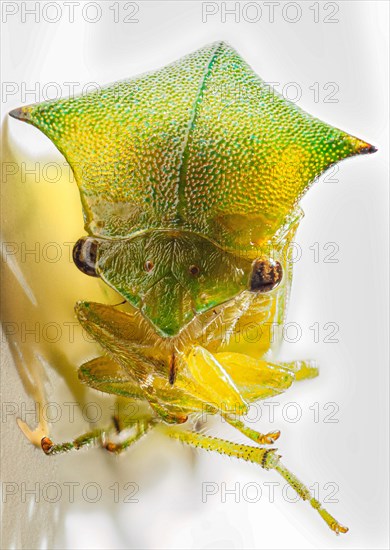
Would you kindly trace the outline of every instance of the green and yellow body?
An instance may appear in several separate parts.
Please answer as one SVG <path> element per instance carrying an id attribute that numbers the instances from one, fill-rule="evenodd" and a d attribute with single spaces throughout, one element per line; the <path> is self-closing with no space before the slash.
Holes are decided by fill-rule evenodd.
<path id="1" fill-rule="evenodd" d="M 231 47 L 221 41 L 205 47 L 160 70 L 114 84 L 83 96 L 18 108 L 10 114 L 37 127 L 51 139 L 72 167 L 80 191 L 87 235 L 75 243 L 74 262 L 85 274 L 99 277 L 124 299 L 124 305 L 117 306 L 80 302 L 75 307 L 80 323 L 104 349 L 104 355 L 80 366 L 79 379 L 98 390 L 141 401 L 149 405 L 149 414 L 139 421 L 137 434 L 124 445 L 106 444 L 107 449 L 118 452 L 153 426 L 162 426 L 168 434 L 184 442 L 259 463 L 263 468 L 276 468 L 319 513 L 336 532 L 346 531 L 320 505 L 303 485 L 282 466 L 274 450 L 238 445 L 174 426 L 191 422 L 192 415 L 202 412 L 222 415 L 234 426 L 258 444 L 271 444 L 280 433 L 262 435 L 246 427 L 240 419 L 252 402 L 284 392 L 296 380 L 317 375 L 317 368 L 310 362 L 278 363 L 276 352 L 292 282 L 290 247 L 302 216 L 298 203 L 313 181 L 331 165 L 350 156 L 376 151 L 372 146 L 309 115 L 279 95 L 263 82 Z M 68 444 L 54 445 L 45 437 L 41 444 L 47 454 L 82 446 L 111 432 L 97 431 Z"/>

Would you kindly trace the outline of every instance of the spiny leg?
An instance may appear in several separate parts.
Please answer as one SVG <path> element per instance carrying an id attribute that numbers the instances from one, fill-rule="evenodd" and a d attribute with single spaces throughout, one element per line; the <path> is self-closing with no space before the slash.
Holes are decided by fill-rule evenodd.
<path id="1" fill-rule="evenodd" d="M 312 496 L 308 488 L 290 471 L 280 462 L 278 454 L 277 463 L 273 467 L 288 483 L 298 494 L 304 500 L 308 500 L 310 504 L 320 515 L 332 530 L 337 534 L 348 532 L 349 528 L 340 524 L 327 510 L 323 508 L 320 502 Z"/>
<path id="2" fill-rule="evenodd" d="M 184 443 L 194 447 L 199 447 L 209 451 L 215 451 L 219 453 L 238 458 L 246 461 L 255 463 L 268 470 L 273 469 L 277 471 L 297 493 L 304 500 L 308 500 L 312 507 L 317 510 L 320 515 L 332 530 L 338 534 L 347 532 L 348 528 L 343 526 L 321 506 L 321 503 L 312 496 L 308 488 L 291 472 L 281 463 L 280 458 L 275 449 L 265 449 L 236 443 L 204 435 L 200 433 L 185 431 L 178 428 L 170 427 L 165 430 L 169 437 L 182 441 Z"/>
<path id="3" fill-rule="evenodd" d="M 242 421 L 238 419 L 236 415 L 229 414 L 222 411 L 220 414 L 228 423 L 237 429 L 246 436 L 257 443 L 263 445 L 273 444 L 280 436 L 280 432 L 279 430 L 265 434 L 260 433 L 246 426 Z M 302 380 L 318 376 L 318 367 L 316 361 L 312 360 L 297 360 L 295 361 L 278 363 L 280 366 L 293 372 L 295 376 L 295 380 Z"/>
<path id="4" fill-rule="evenodd" d="M 104 444 L 104 448 L 108 451 L 112 453 L 119 454 L 126 450 L 130 446 L 143 437 L 155 424 L 155 422 L 149 421 L 139 421 L 135 432 L 127 438 L 120 442 L 116 443 L 109 441 Z"/>
<path id="5" fill-rule="evenodd" d="M 217 353 L 216 357 L 221 363 L 232 375 L 235 380 L 240 380 L 242 387 L 242 394 L 250 401 L 260 398 L 271 397 L 287 389 L 293 380 L 301 380 L 314 377 L 318 375 L 318 368 L 316 362 L 303 360 L 279 363 L 272 363 L 261 360 L 254 359 L 248 356 L 237 353 Z M 261 445 L 268 444 L 272 444 L 280 437 L 280 431 L 271 432 L 266 434 L 260 433 L 247 426 L 239 419 L 240 413 L 236 414 L 223 410 L 218 411 L 226 421 L 250 439 Z M 249 386 L 251 388 L 250 392 L 246 391 Z"/>
<path id="6" fill-rule="evenodd" d="M 260 433 L 247 426 L 235 416 L 222 412 L 221 415 L 228 423 L 250 439 L 261 445 L 272 445 L 280 436 L 280 432 L 279 430 L 265 434 Z M 318 366 L 316 361 L 312 360 L 299 360 L 295 361 L 291 361 L 278 363 L 281 366 L 293 372 L 295 376 L 295 380 L 304 380 L 308 378 L 315 378 L 318 374 Z"/>
<path id="7" fill-rule="evenodd" d="M 41 441 L 41 447 L 45 454 L 50 455 L 57 454 L 70 451 L 70 450 L 75 449 L 77 450 L 87 445 L 101 443 L 102 439 L 107 432 L 112 431 L 112 427 L 108 429 L 99 429 L 93 430 L 82 435 L 72 441 L 56 444 L 48 437 L 43 437 Z"/>
<path id="8" fill-rule="evenodd" d="M 86 433 L 71 441 L 58 444 L 54 444 L 50 438 L 46 437 L 42 438 L 41 443 L 42 450 L 48 455 L 52 455 L 70 451 L 71 450 L 76 449 L 77 450 L 85 446 L 93 444 L 99 444 L 110 452 L 116 453 L 118 454 L 126 449 L 132 444 L 139 440 L 155 423 L 149 420 L 137 421 L 135 431 L 127 438 L 121 442 L 115 443 L 109 440 L 108 441 L 108 436 L 116 432 L 115 426 L 107 429 L 97 429 Z"/>
<path id="9" fill-rule="evenodd" d="M 279 430 L 265 434 L 258 432 L 247 426 L 240 420 L 231 415 L 227 414 L 221 413 L 221 415 L 228 423 L 250 439 L 261 445 L 268 445 L 272 444 L 279 438 L 280 434 Z"/>

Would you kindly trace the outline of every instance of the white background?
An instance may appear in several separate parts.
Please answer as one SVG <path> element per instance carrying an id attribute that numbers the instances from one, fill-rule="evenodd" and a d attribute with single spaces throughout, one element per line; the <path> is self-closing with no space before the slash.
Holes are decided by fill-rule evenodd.
<path id="1" fill-rule="evenodd" d="M 54 345 L 21 337 L 20 331 L 10 340 L 13 356 L 2 341 L 2 401 L 8 406 L 13 403 L 18 413 L 2 417 L 2 478 L 16 493 L 3 495 L 2 548 L 387 548 L 388 440 L 388 340 L 387 309 L 388 244 L 387 239 L 388 211 L 387 153 L 388 143 L 388 2 L 293 3 L 276 5 L 273 23 L 264 2 L 241 2 L 223 23 L 223 4 L 209 3 L 208 10 L 218 12 L 205 18 L 203 2 L 138 2 L 137 23 L 125 23 L 123 18 L 132 13 L 129 4 L 101 1 L 101 19 L 91 22 L 97 13 L 93 6 L 86 12 L 76 4 L 74 22 L 69 22 L 69 8 L 57 1 L 57 9 L 41 1 L 38 16 L 23 14 L 24 6 L 30 8 L 34 3 L 2 2 L 2 113 L 5 162 L 64 162 L 54 146 L 34 128 L 5 118 L 9 109 L 55 96 L 56 89 L 46 84 L 56 82 L 66 95 L 66 82 L 78 82 L 76 92 L 89 82 L 104 84 L 160 67 L 212 41 L 224 39 L 236 48 L 266 82 L 296 83 L 303 94 L 298 104 L 312 114 L 379 147 L 377 154 L 344 161 L 332 181 L 320 181 L 301 202 L 306 214 L 297 237 L 303 254 L 296 267 L 288 321 L 300 323 L 303 338 L 282 348 L 283 359 L 314 357 L 321 363 L 320 378 L 297 385 L 279 399 L 274 423 L 264 409 L 260 430 L 280 428 L 283 432 L 277 447 L 293 471 L 309 485 L 318 484 L 322 498 L 331 492 L 327 483 L 338 484 L 337 502 L 326 507 L 351 529 L 348 534 L 336 538 L 306 503 L 291 504 L 284 499 L 279 485 L 275 490 L 275 503 L 269 503 L 267 481 L 279 481 L 277 475 L 231 459 L 190 450 L 152 435 L 119 459 L 98 450 L 47 458 L 26 441 L 15 423 L 23 402 L 32 407 L 31 393 L 43 376 L 37 365 L 45 363 L 47 399 L 61 403 L 85 398 L 74 389 L 77 365 L 95 353 L 90 344 L 70 345 L 65 339 Z M 15 323 L 72 319 L 73 302 L 102 292 L 65 260 L 54 263 L 24 260 L 3 270 L 3 320 Z M 41 182 L 31 188 L 18 182 L 18 175 L 3 182 L 3 237 L 6 242 L 73 241 L 84 234 L 77 190 L 64 176 L 58 186 Z M 310 325 L 337 322 L 339 343 L 314 342 Z M 111 485 L 117 481 L 122 489 L 126 482 L 138 484 L 137 503 L 115 503 Z M 89 426 L 79 417 L 72 423 L 56 423 L 52 432 L 58 439 L 74 437 Z M 31 376 L 22 386 L 14 364 L 15 350 L 19 350 Z M 81 494 L 88 481 L 99 485 L 103 497 L 94 504 Z M 325 263 L 322 247 L 331 242 L 338 243 L 337 263 Z M 264 493 L 256 504 L 244 495 L 246 483 L 257 483 Z M 45 486 L 58 482 L 62 497 L 57 504 L 44 497 Z M 285 404 L 298 403 L 302 416 L 298 422 L 287 421 Z M 202 503 L 202 483 L 217 483 L 218 493 Z M 337 403 L 336 423 L 324 422 L 326 405 Z M 336 103 L 323 100 L 334 88 L 323 89 L 328 82 L 337 83 Z M 64 482 L 79 482 L 71 503 Z M 311 247 L 316 241 L 322 250 L 319 263 L 314 262 Z M 38 503 L 21 488 L 31 488 L 38 482 Z M 239 483 L 237 495 L 222 496 L 223 482 L 229 490 Z M 318 402 L 320 422 L 314 422 L 313 404 Z M 226 427 L 217 424 L 211 432 L 223 434 Z M 319 82 L 319 101 L 310 88 Z M 37 94 L 25 95 L 23 85 Z M 129 491 L 121 490 L 120 501 Z M 324 22 L 325 16 L 338 22 Z M 288 90 L 294 96 L 295 85 Z"/>

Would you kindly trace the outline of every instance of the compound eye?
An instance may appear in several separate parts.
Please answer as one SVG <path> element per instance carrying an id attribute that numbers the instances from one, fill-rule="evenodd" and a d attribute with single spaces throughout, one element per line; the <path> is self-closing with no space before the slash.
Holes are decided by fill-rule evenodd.
<path id="1" fill-rule="evenodd" d="M 96 270 L 96 266 L 98 247 L 98 240 L 90 237 L 83 237 L 78 240 L 75 244 L 73 250 L 73 260 L 78 269 L 87 275 L 95 277 L 100 277 Z"/>
<path id="2" fill-rule="evenodd" d="M 250 281 L 250 291 L 262 293 L 271 291 L 279 285 L 283 277 L 283 272 L 281 264 L 277 261 L 270 258 L 260 258 L 254 262 L 253 269 Z"/>

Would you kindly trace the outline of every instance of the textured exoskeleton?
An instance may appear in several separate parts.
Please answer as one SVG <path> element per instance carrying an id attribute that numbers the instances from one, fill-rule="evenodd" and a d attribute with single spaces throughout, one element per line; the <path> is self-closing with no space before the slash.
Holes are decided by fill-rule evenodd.
<path id="1" fill-rule="evenodd" d="M 79 378 L 94 389 L 146 402 L 149 408 L 138 417 L 127 438 L 115 444 L 115 429 L 129 429 L 130 419 L 116 418 L 116 426 L 91 432 L 69 443 L 55 444 L 46 436 L 41 446 L 48 455 L 100 440 L 109 451 L 120 452 L 153 427 L 188 444 L 230 455 L 277 470 L 320 514 L 336 533 L 347 530 L 328 514 L 300 481 L 282 465 L 275 449 L 267 448 L 280 433 L 261 434 L 247 427 L 240 419 L 252 402 L 282 393 L 296 380 L 316 376 L 318 370 L 312 361 L 278 362 L 275 356 L 279 328 L 283 323 L 292 277 L 289 247 L 301 218 L 298 202 L 310 185 L 326 168 L 347 157 L 375 151 L 374 147 L 316 119 L 283 98 L 262 81 L 230 46 L 221 42 L 207 46 L 162 69 L 112 85 L 84 96 L 17 108 L 10 114 L 39 128 L 53 141 L 72 167 L 80 191 L 87 234 L 74 245 L 74 262 L 85 274 L 99 277 L 125 299 L 124 307 L 82 302 L 75 306 L 80 323 L 101 345 L 105 354 L 81 366 Z M 257 445 L 241 445 L 199 433 L 192 419 L 201 411 L 222 416 Z"/>

